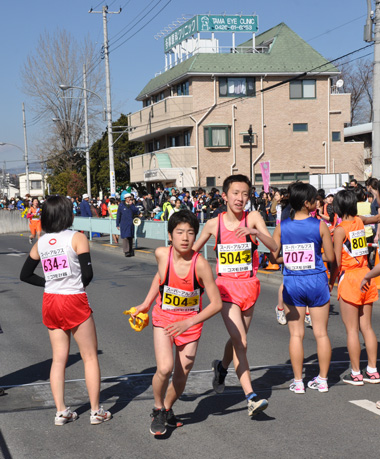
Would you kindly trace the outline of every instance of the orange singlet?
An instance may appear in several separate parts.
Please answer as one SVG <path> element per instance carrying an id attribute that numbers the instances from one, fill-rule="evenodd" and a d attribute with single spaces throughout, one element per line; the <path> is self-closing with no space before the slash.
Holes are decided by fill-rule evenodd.
<path id="1" fill-rule="evenodd" d="M 216 283 L 220 291 L 221 297 L 223 302 L 235 304 L 239 306 L 243 312 L 252 307 L 255 303 L 260 293 L 260 283 L 256 276 L 259 264 L 259 258 L 257 250 L 258 243 L 252 239 L 250 234 L 243 238 L 238 238 L 234 232 L 227 229 L 224 223 L 225 212 L 218 215 L 218 227 L 215 247 L 217 262 L 216 270 L 218 275 Z M 244 212 L 239 227 L 247 227 L 247 222 L 248 212 Z"/>
<path id="2" fill-rule="evenodd" d="M 188 274 L 183 279 L 176 274 L 173 264 L 173 248 L 170 246 L 168 261 L 164 280 L 160 284 L 160 292 L 152 313 L 152 318 L 153 326 L 163 328 L 174 322 L 185 320 L 194 315 L 198 314 L 202 309 L 202 296 L 204 288 L 200 283 L 197 277 L 195 268 L 199 253 L 194 251 L 191 264 Z M 180 335 L 174 338 L 174 343 L 179 346 L 196 341 L 200 338 L 202 330 L 203 323 L 200 323 L 190 328 Z"/>
<path id="3" fill-rule="evenodd" d="M 35 236 L 36 232 L 40 232 L 42 231 L 41 224 L 41 209 L 39 208 L 35 209 L 33 206 L 29 209 L 28 213 L 29 223 L 29 228 L 33 237 Z"/>
<path id="4" fill-rule="evenodd" d="M 343 221 L 337 226 L 343 228 L 345 232 L 345 238 L 343 242 L 342 256 L 341 261 L 338 289 L 338 300 L 341 296 L 345 302 L 357 305 L 371 304 L 378 299 L 378 294 L 376 286 L 372 278 L 369 289 L 363 293 L 360 289 L 360 284 L 364 276 L 369 270 L 367 262 L 368 249 L 365 234 L 364 224 L 360 218 L 356 216 L 353 221 Z"/>

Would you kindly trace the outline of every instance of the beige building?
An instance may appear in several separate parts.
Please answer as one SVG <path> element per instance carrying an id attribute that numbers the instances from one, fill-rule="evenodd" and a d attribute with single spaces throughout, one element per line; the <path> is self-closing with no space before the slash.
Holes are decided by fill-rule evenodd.
<path id="1" fill-rule="evenodd" d="M 226 175 L 241 173 L 250 176 L 250 164 L 252 156 L 252 175 L 254 184 L 261 188 L 262 180 L 259 163 L 270 160 L 271 184 L 283 186 L 297 179 L 308 181 L 310 174 L 337 173 L 349 173 L 362 181 L 364 170 L 364 148 L 362 143 L 344 143 L 343 126 L 350 121 L 350 94 L 345 94 L 340 84 L 336 85 L 339 75 L 339 71 L 283 23 L 223 54 L 217 46 L 204 52 L 200 48 L 182 58 L 148 83 L 136 98 L 143 103 L 143 109 L 128 116 L 131 128 L 130 140 L 143 141 L 145 145 L 145 154 L 130 158 L 131 181 L 149 184 L 161 183 L 165 186 L 190 187 L 220 187 Z M 252 153 L 248 131 L 252 125 Z"/>
<path id="2" fill-rule="evenodd" d="M 44 197 L 45 195 L 44 187 L 44 183 L 46 183 L 47 176 L 43 177 L 43 174 L 40 172 L 29 171 L 29 181 L 30 195 L 33 197 Z M 19 178 L 20 196 L 24 198 L 27 193 L 27 179 L 25 173 L 18 174 Z"/>

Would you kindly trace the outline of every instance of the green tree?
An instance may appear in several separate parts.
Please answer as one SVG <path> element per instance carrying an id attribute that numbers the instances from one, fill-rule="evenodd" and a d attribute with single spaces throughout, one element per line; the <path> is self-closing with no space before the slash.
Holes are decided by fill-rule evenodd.
<path id="1" fill-rule="evenodd" d="M 86 188 L 85 182 L 82 176 L 76 172 L 71 170 L 66 170 L 58 174 L 53 174 L 48 177 L 48 182 L 50 185 L 50 194 L 57 194 L 73 196 L 80 195 L 85 192 Z"/>
<path id="2" fill-rule="evenodd" d="M 128 134 L 128 117 L 122 113 L 118 120 L 113 123 L 114 159 L 114 163 L 116 184 L 124 189 L 130 184 L 130 172 L 129 161 L 130 157 L 142 154 L 144 150 L 142 142 L 129 141 Z M 93 143 L 90 150 L 90 161 L 92 185 L 92 192 L 97 195 L 101 189 L 106 193 L 109 189 L 109 162 L 108 139 L 108 135 L 105 131 L 100 139 Z M 86 172 L 82 168 L 82 173 Z"/>

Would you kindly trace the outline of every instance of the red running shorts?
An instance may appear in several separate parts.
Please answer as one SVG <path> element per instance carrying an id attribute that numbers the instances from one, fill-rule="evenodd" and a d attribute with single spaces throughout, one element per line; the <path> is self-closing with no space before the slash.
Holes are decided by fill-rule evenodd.
<path id="1" fill-rule="evenodd" d="M 225 278 L 219 275 L 216 279 L 216 285 L 218 286 L 221 296 L 223 302 L 235 304 L 243 311 L 250 309 L 255 303 L 260 293 L 260 281 L 255 277 L 244 279 Z"/>
<path id="2" fill-rule="evenodd" d="M 86 293 L 64 295 L 60 294 L 44 293 L 43 296 L 42 310 L 43 324 L 50 329 L 55 329 L 70 330 L 74 328 L 87 320 L 93 312 L 90 307 Z"/>
<path id="3" fill-rule="evenodd" d="M 187 313 L 183 314 L 177 313 L 171 313 L 171 312 L 162 310 L 160 306 L 156 304 L 153 309 L 152 314 L 152 322 L 154 327 L 163 328 L 174 322 L 176 322 L 188 319 L 192 314 Z M 173 340 L 176 346 L 180 346 L 199 340 L 202 330 L 203 326 L 203 322 L 195 325 L 187 330 L 177 337 L 173 337 Z"/>

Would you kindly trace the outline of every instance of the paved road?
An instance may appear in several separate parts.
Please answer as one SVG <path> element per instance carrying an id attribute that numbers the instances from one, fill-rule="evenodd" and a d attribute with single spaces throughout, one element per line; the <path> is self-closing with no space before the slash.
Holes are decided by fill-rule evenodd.
<path id="1" fill-rule="evenodd" d="M 304 395 L 295 395 L 287 389 L 292 376 L 288 354 L 288 329 L 275 321 L 274 310 L 277 294 L 276 276 L 272 284 L 265 276 L 248 341 L 252 377 L 256 391 L 269 399 L 269 409 L 252 420 L 248 418 L 242 392 L 233 371 L 227 376 L 227 387 L 224 395 L 216 395 L 211 389 L 210 361 L 221 356 L 226 334 L 220 315 L 205 324 L 196 362 L 183 396 L 176 404 L 175 411 L 185 422 L 184 427 L 169 432 L 162 438 L 156 439 L 149 433 L 150 415 L 153 404 L 151 378 L 155 368 L 151 328 L 138 333 L 131 330 L 122 311 L 140 302 L 144 297 L 156 268 L 151 255 L 141 251 L 133 260 L 123 257 L 119 250 L 93 242 L 92 249 L 95 279 L 87 289 L 97 326 L 99 341 L 99 355 L 103 379 L 101 397 L 103 405 L 113 413 L 112 421 L 99 426 L 91 426 L 82 366 L 75 343 L 73 343 L 67 370 L 67 403 L 81 415 L 77 422 L 60 427 L 53 426 L 54 406 L 48 382 L 51 352 L 47 333 L 41 321 L 41 306 L 42 290 L 19 282 L 18 277 L 21 266 L 30 247 L 25 235 L 0 235 L 0 322 L 4 332 L 0 337 L 0 386 L 8 386 L 5 396 L 0 397 L 0 458 L 66 458 L 72 456 L 84 458 L 144 458 L 148 457 L 183 458 L 277 458 L 281 457 L 306 458 L 338 458 L 354 454 L 362 454 L 369 458 L 377 458 L 380 444 L 379 433 L 380 410 L 370 411 L 375 401 L 380 399 L 380 385 L 367 385 L 357 388 L 342 384 L 339 379 L 348 369 L 345 335 L 336 300 L 332 301 L 329 330 L 333 348 L 333 361 L 329 375 L 330 391 L 324 395 L 310 390 Z M 305 380 L 311 379 L 317 373 L 315 347 L 312 330 L 308 327 L 305 338 Z M 374 309 L 374 328 L 380 332 L 380 309 L 378 303 Z"/>

